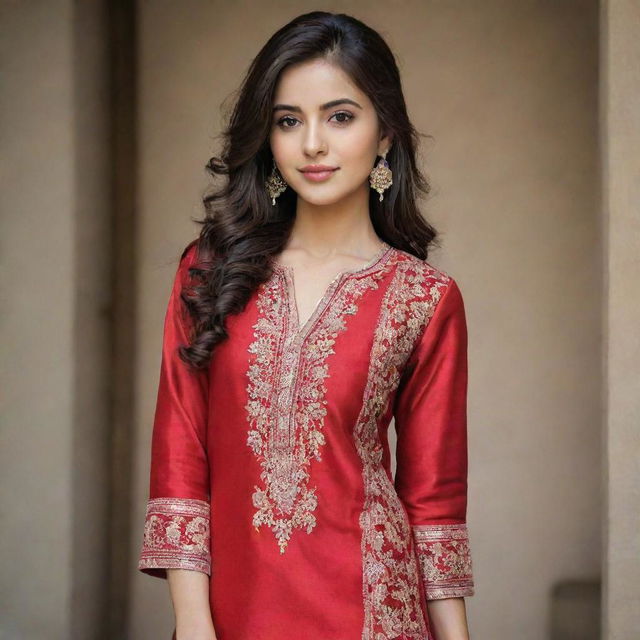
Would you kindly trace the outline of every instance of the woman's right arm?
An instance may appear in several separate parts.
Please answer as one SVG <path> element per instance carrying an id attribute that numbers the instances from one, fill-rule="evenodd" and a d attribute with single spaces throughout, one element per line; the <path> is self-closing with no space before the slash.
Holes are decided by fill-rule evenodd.
<path id="1" fill-rule="evenodd" d="M 167 577 L 176 620 L 176 640 L 217 640 L 211 616 L 209 600 L 209 580 L 206 573 L 184 569 L 167 569 Z"/>
<path id="2" fill-rule="evenodd" d="M 191 245 L 183 254 L 176 272 L 165 316 L 160 373 L 151 445 L 150 480 L 143 539 L 138 568 L 146 574 L 168 580 L 176 618 L 177 640 L 212 640 L 216 638 L 213 628 L 209 599 L 211 575 L 209 469 L 207 450 L 208 396 L 208 369 L 192 370 L 178 357 L 178 345 L 188 344 L 192 330 L 192 321 L 180 295 L 189 281 L 188 267 L 195 261 L 195 246 Z"/>

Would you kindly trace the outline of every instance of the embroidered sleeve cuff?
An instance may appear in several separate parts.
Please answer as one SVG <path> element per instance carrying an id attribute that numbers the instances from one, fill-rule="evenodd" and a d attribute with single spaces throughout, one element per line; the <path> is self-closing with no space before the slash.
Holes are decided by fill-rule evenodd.
<path id="1" fill-rule="evenodd" d="M 471 557 L 467 527 L 466 523 L 452 524 L 414 525 L 412 529 L 415 542 L 417 555 L 425 588 L 426 599 L 430 600 L 457 597 L 472 596 L 474 592 Z"/>
<path id="2" fill-rule="evenodd" d="M 138 565 L 139 570 L 150 575 L 167 579 L 167 568 L 179 568 L 200 571 L 211 575 L 210 535 L 210 504 L 204 500 L 169 497 L 149 499 L 147 505 L 143 543 Z"/>

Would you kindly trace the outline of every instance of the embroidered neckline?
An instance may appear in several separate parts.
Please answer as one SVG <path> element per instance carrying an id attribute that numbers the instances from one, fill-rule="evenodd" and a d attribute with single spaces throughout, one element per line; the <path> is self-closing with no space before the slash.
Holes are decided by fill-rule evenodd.
<path id="1" fill-rule="evenodd" d="M 318 318 L 327 307 L 342 283 L 354 276 L 364 276 L 382 267 L 393 253 L 394 247 L 382 240 L 382 246 L 369 262 L 357 268 L 344 270 L 338 273 L 329 284 L 322 295 L 318 300 L 314 309 L 310 316 L 301 324 L 295 292 L 294 275 L 294 270 L 292 266 L 284 264 L 272 258 L 272 264 L 275 272 L 279 273 L 284 280 L 286 297 L 289 308 L 289 321 L 298 340 L 303 340 L 315 325 Z"/>

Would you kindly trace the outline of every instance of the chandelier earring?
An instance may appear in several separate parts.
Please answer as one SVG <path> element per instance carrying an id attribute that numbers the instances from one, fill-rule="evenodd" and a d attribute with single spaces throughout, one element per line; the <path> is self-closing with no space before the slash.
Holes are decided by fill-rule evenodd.
<path id="1" fill-rule="evenodd" d="M 387 150 L 382 155 L 377 165 L 371 170 L 369 178 L 371 187 L 380 194 L 379 200 L 383 201 L 383 192 L 392 185 L 392 172 L 386 159 Z"/>
<path id="2" fill-rule="evenodd" d="M 274 159 L 272 171 L 270 175 L 265 182 L 265 185 L 270 198 L 272 199 L 272 205 L 276 205 L 276 198 L 287 189 L 288 184 L 281 175 L 276 165 Z"/>

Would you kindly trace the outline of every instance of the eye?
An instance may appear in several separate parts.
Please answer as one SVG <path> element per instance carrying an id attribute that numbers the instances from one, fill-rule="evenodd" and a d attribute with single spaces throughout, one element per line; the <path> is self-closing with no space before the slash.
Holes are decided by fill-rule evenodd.
<path id="1" fill-rule="evenodd" d="M 296 119 L 291 116 L 285 116 L 278 120 L 276 124 L 282 128 L 284 129 L 288 128 L 292 128 L 292 126 L 284 126 L 284 122 L 287 121 L 291 121 L 295 123 Z"/>
<path id="2" fill-rule="evenodd" d="M 336 121 L 340 124 L 345 124 L 354 118 L 354 115 L 346 111 L 341 111 L 332 115 L 332 117 L 336 117 L 340 116 L 346 119 L 341 119 Z"/>
<path id="3" fill-rule="evenodd" d="M 333 114 L 330 119 L 336 117 L 336 122 L 340 125 L 344 125 L 346 124 L 355 117 L 353 114 L 347 111 L 341 111 Z M 287 115 L 279 119 L 275 124 L 282 129 L 289 129 L 294 128 L 295 124 L 298 120 L 291 116 Z"/>

